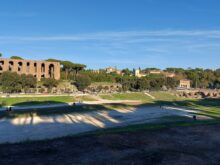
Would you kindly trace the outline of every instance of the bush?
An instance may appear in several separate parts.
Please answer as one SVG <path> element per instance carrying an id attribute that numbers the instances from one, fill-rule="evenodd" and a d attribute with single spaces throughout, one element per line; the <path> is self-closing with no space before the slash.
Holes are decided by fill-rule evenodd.
<path id="1" fill-rule="evenodd" d="M 20 75 L 15 72 L 11 72 L 7 71 L 8 72 L 3 72 L 1 76 L 0 77 L 0 83 L 2 86 L 2 91 L 6 93 L 12 93 L 21 92 L 22 90 L 26 91 L 31 88 L 35 88 L 36 86 L 37 81 L 36 78 L 31 75 L 26 75 L 24 74 Z"/>
<path id="2" fill-rule="evenodd" d="M 44 78 L 41 80 L 44 87 L 45 85 L 46 89 L 47 87 L 49 91 L 51 91 L 53 87 L 57 87 L 57 86 L 59 82 L 57 80 L 50 78 Z"/>
<path id="3" fill-rule="evenodd" d="M 76 78 L 75 82 L 74 83 L 79 91 L 83 91 L 91 84 L 91 80 L 89 76 L 85 75 L 78 75 Z"/>

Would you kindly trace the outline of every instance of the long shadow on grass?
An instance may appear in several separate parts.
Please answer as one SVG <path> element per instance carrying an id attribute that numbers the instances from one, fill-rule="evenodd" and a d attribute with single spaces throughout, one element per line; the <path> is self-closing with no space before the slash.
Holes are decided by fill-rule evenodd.
<path id="1" fill-rule="evenodd" d="M 178 107 L 190 109 L 195 111 L 196 112 L 191 112 L 191 114 L 203 115 L 209 117 L 219 119 L 220 117 L 220 99 L 213 99 L 209 98 L 211 99 L 207 99 L 191 100 L 173 101 L 154 101 L 154 103 L 150 105 L 168 106 Z M 145 104 L 141 106 L 149 105 L 150 104 Z"/>
<path id="2" fill-rule="evenodd" d="M 49 108 L 37 109 L 32 109 L 15 111 L 9 112 L 3 112 L 0 114 L 0 118 L 14 118 L 13 120 L 0 120 L 0 130 L 1 134 L 0 138 L 0 142 L 5 142 L 10 141 L 10 142 L 29 139 L 44 138 L 51 138 L 73 134 L 82 133 L 88 131 L 115 126 L 121 126 L 118 124 L 122 124 L 127 122 L 138 116 L 145 115 L 150 117 L 143 118 L 146 122 L 153 117 L 158 118 L 166 115 L 166 111 L 160 109 L 158 105 L 165 106 L 175 106 L 184 107 L 192 109 L 193 108 L 199 112 L 203 112 L 205 110 L 200 109 L 200 106 L 206 105 L 210 107 L 217 108 L 218 114 L 220 106 L 219 100 L 211 99 L 202 99 L 200 100 L 170 101 L 156 101 L 152 104 L 144 104 L 140 106 L 158 106 L 155 108 L 142 108 L 138 109 L 135 105 L 131 110 L 128 105 L 122 104 L 114 104 L 92 105 L 80 105 L 70 106 L 66 104 L 66 106 Z M 138 112 L 142 112 L 137 114 L 139 115 L 135 116 L 134 112 Z M 127 121 L 128 114 L 132 114 L 129 119 Z M 15 118 L 22 115 L 22 118 Z M 83 113 L 85 112 L 93 112 L 91 113 Z M 118 107 L 121 110 L 117 110 Z M 39 116 L 36 119 L 35 116 Z M 146 113 L 141 113 L 145 111 Z"/>
<path id="3" fill-rule="evenodd" d="M 1 118 L 0 123 L 0 130 L 1 134 L 0 138 L 0 142 L 11 142 L 41 137 L 44 138 L 49 138 L 63 136 L 70 134 L 74 134 L 97 129 L 100 128 L 106 128 L 107 125 L 116 125 L 121 122 L 121 118 L 117 118 L 124 112 L 116 111 L 115 108 L 120 107 L 125 107 L 126 109 L 127 105 L 119 104 L 110 104 L 106 105 L 82 105 L 68 106 L 70 105 L 60 107 L 52 108 L 33 109 L 12 111 L 13 112 L 1 112 L 0 115 Z M 127 111 L 126 113 L 133 113 L 133 111 Z M 7 118 L 14 118 L 11 120 L 7 120 Z M 116 112 L 111 113 L 114 109 L 115 111 Z M 91 113 L 83 113 L 85 112 L 93 112 Z"/>
<path id="4" fill-rule="evenodd" d="M 42 105 L 46 105 L 61 104 L 66 104 L 66 102 L 57 101 L 53 101 L 47 100 L 49 101 L 45 100 L 47 101 L 28 101 L 16 103 L 11 106 L 31 106 Z"/>
<path id="5" fill-rule="evenodd" d="M 38 105 L 52 105 L 56 104 L 58 105 L 60 104 L 61 106 L 54 107 L 50 107 L 46 108 L 46 107 L 37 108 L 31 107 L 27 109 L 22 109 L 22 107 L 18 110 L 13 110 L 13 107 L 11 112 L 5 111 L 1 111 L 0 114 L 0 119 L 5 118 L 27 117 L 36 116 L 43 116 L 58 115 L 62 115 L 76 113 L 81 113 L 97 111 L 106 110 L 115 110 L 115 109 L 120 107 L 124 108 L 128 107 L 128 105 L 115 103 L 115 104 L 94 105 L 88 105 L 84 104 L 78 105 L 70 105 L 63 102 L 52 101 L 50 102 L 44 101 L 46 102 L 42 102 L 38 103 L 34 102 L 34 104 L 29 104 L 33 106 L 40 104 Z M 20 104 L 13 104 L 17 106 L 25 105 L 22 103 Z M 7 108 L 4 109 L 7 110 Z"/>

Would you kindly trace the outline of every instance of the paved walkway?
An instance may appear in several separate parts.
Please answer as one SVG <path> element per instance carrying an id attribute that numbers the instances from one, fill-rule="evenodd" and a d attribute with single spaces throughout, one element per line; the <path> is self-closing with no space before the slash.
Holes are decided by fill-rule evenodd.
<path id="1" fill-rule="evenodd" d="M 47 139 L 65 136 L 68 135 L 72 135 L 89 131 L 93 131 L 98 129 L 105 128 L 121 126 L 126 126 L 124 125 L 146 122 L 150 122 L 157 121 L 161 117 L 173 115 L 186 116 L 191 117 L 187 110 L 169 107 L 162 109 L 156 106 L 154 107 L 146 107 L 132 108 L 120 109 L 109 111 L 104 110 L 102 111 L 97 111 L 82 113 L 76 113 L 54 116 L 43 117 L 37 116 L 29 116 L 20 118 L 12 119 L 0 119 L 0 132 L 1 134 L 0 139 L 0 143 L 11 142 L 18 142 L 28 140 L 34 140 Z"/>

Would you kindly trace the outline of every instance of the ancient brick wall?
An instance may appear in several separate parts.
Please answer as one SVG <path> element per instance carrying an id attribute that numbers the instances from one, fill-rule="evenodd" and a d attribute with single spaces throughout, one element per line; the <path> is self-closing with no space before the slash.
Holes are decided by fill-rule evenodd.
<path id="1" fill-rule="evenodd" d="M 38 81 L 42 80 L 40 79 L 43 78 L 53 78 L 57 80 L 61 79 L 60 78 L 60 63 L 58 62 L 37 61 L 31 60 L 26 60 L 8 59 L 0 58 L 0 74 L 5 71 L 9 71 L 16 72 L 19 74 L 30 74 L 37 78 Z"/>

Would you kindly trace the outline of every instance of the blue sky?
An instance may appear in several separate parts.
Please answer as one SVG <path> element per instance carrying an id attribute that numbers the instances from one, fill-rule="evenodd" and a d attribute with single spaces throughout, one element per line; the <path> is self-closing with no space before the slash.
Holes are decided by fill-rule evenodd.
<path id="1" fill-rule="evenodd" d="M 5 57 L 9 57 L 13 55 L 21 56 L 27 59 L 40 59 L 55 58 L 63 60 L 70 60 L 77 63 L 84 63 L 90 68 L 101 68 L 109 66 L 115 66 L 119 68 L 156 67 L 162 68 L 171 67 L 199 67 L 215 69 L 220 67 L 220 0 L 39 0 L 35 1 L 25 0 L 0 0 L 0 51 Z"/>

